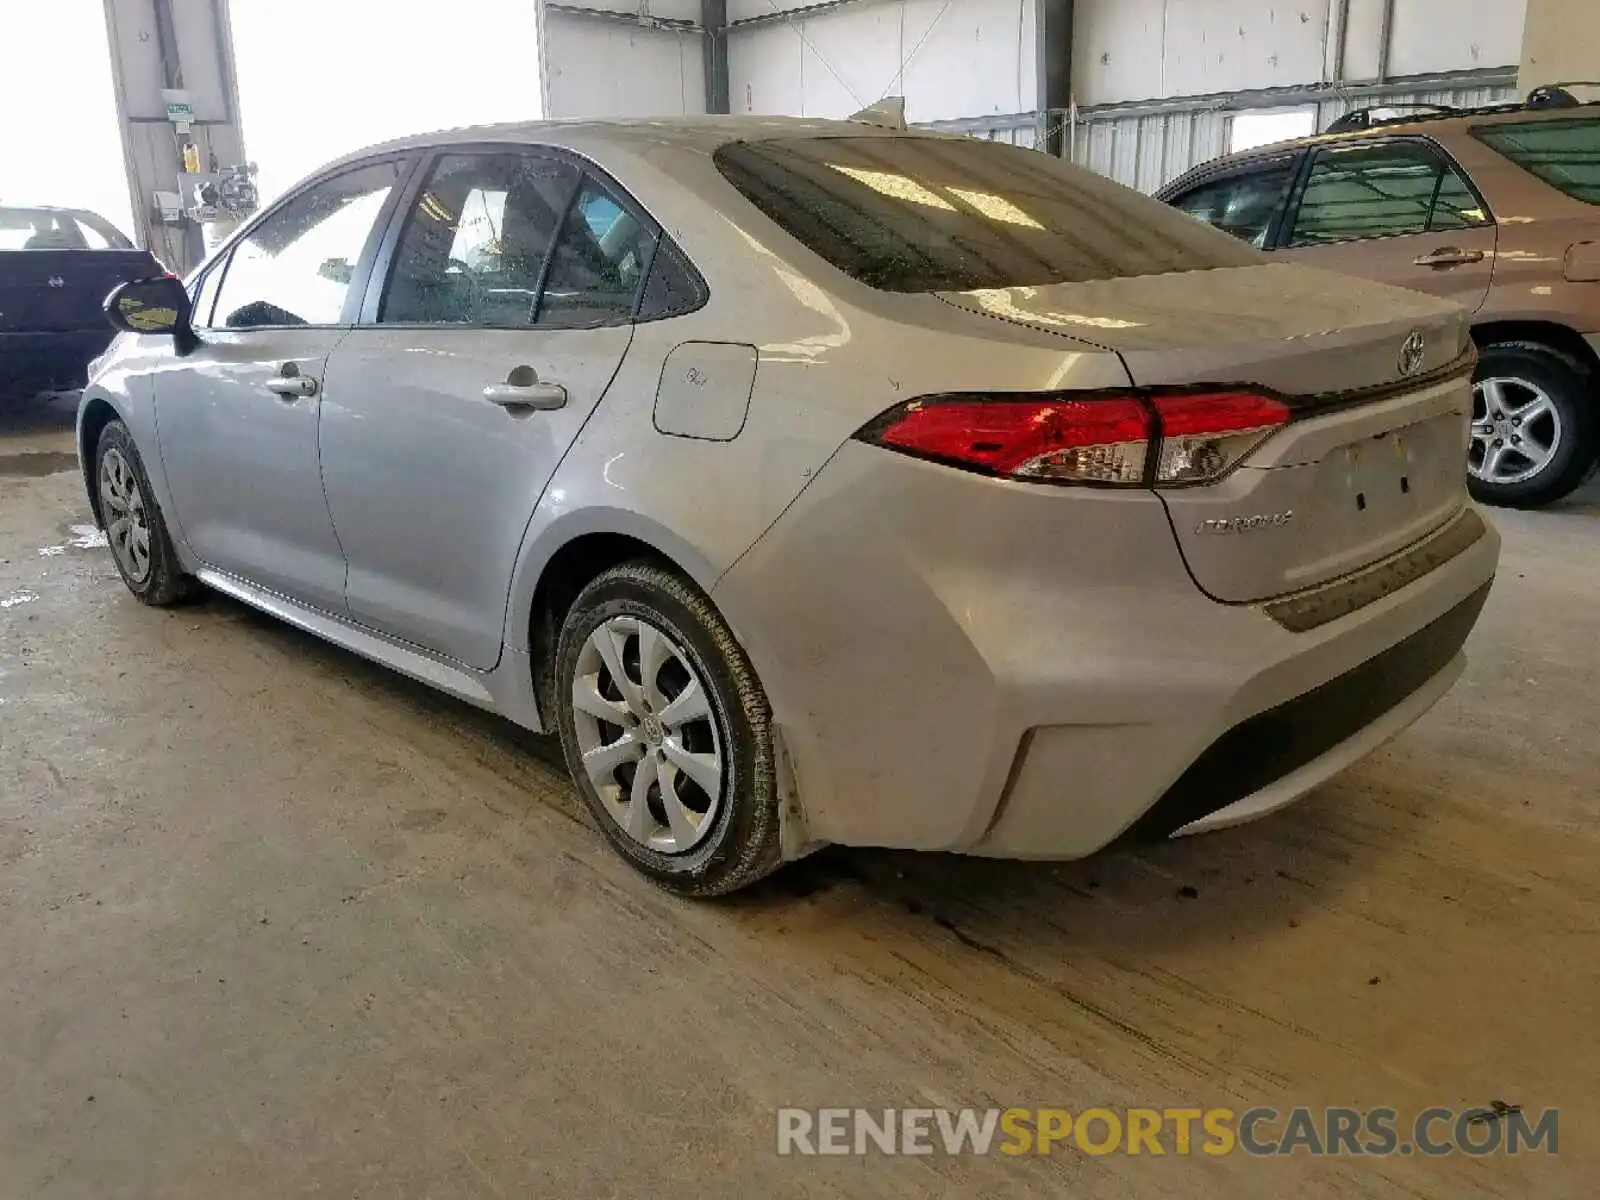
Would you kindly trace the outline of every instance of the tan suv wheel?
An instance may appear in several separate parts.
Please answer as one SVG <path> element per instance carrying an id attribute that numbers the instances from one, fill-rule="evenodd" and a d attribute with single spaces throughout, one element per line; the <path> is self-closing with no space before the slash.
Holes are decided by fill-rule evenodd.
<path id="1" fill-rule="evenodd" d="M 1474 379 L 1471 445 L 1468 456 L 1469 488 L 1474 497 L 1485 504 L 1534 509 L 1561 499 L 1581 485 L 1595 470 L 1600 427 L 1594 411 L 1596 375 L 1588 366 L 1560 350 L 1533 342 L 1506 342 L 1484 347 Z"/>

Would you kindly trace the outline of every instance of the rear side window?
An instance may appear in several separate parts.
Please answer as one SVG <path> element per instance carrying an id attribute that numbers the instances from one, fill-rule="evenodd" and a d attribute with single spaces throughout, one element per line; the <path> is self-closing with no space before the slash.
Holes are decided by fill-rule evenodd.
<path id="1" fill-rule="evenodd" d="M 1258 247 L 1264 245 L 1274 215 L 1287 193 L 1293 177 L 1294 158 L 1275 161 L 1258 169 L 1206 182 L 1171 201 L 1173 206 L 1210 225 Z"/>
<path id="2" fill-rule="evenodd" d="M 683 255 L 668 237 L 663 235 L 659 241 L 639 306 L 638 321 L 648 321 L 682 315 L 700 308 L 707 300 L 707 291 L 704 284 Z"/>
<path id="3" fill-rule="evenodd" d="M 629 321 L 655 246 L 655 232 L 622 206 L 601 184 L 589 178 L 567 211 L 560 239 L 556 243 L 546 284 L 539 306 L 539 325 L 558 328 L 584 328 Z"/>
<path id="4" fill-rule="evenodd" d="M 576 166 L 541 154 L 507 153 L 442 155 L 408 217 L 379 319 L 383 323 L 438 324 L 499 328 L 528 328 L 534 324 L 542 273 L 561 220 L 581 177 Z"/>
<path id="5" fill-rule="evenodd" d="M 1041 152 L 973 140 L 864 135 L 833 138 L 803 138 L 732 144 L 717 151 L 716 162 L 725 177 L 767 216 L 818 255 L 861 282 L 889 292 L 926 292 L 1091 281 L 1265 262 L 1256 251 L 1158 202 Z"/>
<path id="6" fill-rule="evenodd" d="M 1474 136 L 1525 170 L 1569 196 L 1589 204 L 1600 204 L 1600 119 L 1586 118 L 1497 125 L 1475 129 Z"/>
<path id="7" fill-rule="evenodd" d="M 1426 147 L 1413 141 L 1321 149 L 1315 155 L 1295 219 L 1290 245 L 1300 247 L 1363 239 L 1419 234 L 1435 229 L 1455 229 L 1485 223 L 1487 215 L 1462 177 Z"/>

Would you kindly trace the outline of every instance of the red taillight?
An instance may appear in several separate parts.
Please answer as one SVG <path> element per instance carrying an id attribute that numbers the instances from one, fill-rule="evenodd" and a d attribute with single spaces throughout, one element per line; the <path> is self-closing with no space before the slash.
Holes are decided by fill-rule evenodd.
<path id="1" fill-rule="evenodd" d="M 1278 400 L 1246 391 L 1175 394 L 938 396 L 909 401 L 891 410 L 857 434 L 864 440 L 913 455 L 1003 477 L 1029 481 L 1130 486 L 1160 486 L 1204 482 L 1219 478 L 1289 418 L 1289 409 Z"/>
<path id="2" fill-rule="evenodd" d="M 960 396 L 913 401 L 891 412 L 891 420 L 870 439 L 897 450 L 1011 477 L 1139 484 L 1144 477 L 1151 416 L 1137 399 L 1063 399 L 1040 397 L 1017 400 Z"/>

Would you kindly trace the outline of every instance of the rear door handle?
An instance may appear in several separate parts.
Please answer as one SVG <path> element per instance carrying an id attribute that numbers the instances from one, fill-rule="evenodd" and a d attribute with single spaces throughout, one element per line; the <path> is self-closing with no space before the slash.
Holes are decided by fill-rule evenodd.
<path id="1" fill-rule="evenodd" d="M 1477 263 L 1483 261 L 1486 256 L 1482 250 L 1464 250 L 1454 247 L 1444 247 L 1416 258 L 1413 262 L 1416 266 L 1438 268 Z"/>
<path id="2" fill-rule="evenodd" d="M 491 403 L 506 409 L 527 409 L 549 411 L 562 409 L 569 399 L 565 386 L 552 381 L 541 381 L 532 367 L 520 366 L 511 371 L 505 383 L 491 384 L 483 389 L 483 398 Z"/>
<path id="3" fill-rule="evenodd" d="M 269 379 L 266 384 L 268 390 L 285 399 L 296 399 L 316 396 L 318 389 L 317 381 L 312 377 L 297 375 Z"/>

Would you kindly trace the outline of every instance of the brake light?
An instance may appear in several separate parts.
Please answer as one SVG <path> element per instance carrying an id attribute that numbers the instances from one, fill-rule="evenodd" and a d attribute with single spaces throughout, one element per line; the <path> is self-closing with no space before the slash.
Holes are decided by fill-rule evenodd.
<path id="1" fill-rule="evenodd" d="M 909 401 L 895 407 L 857 433 L 860 439 L 907 454 L 1005 478 L 1041 482 L 1111 486 L 1173 486 L 1209 482 L 1221 477 L 1290 418 L 1289 408 L 1276 399 L 1243 390 L 1193 393 L 1103 395 L 1066 393 L 933 396 Z"/>

